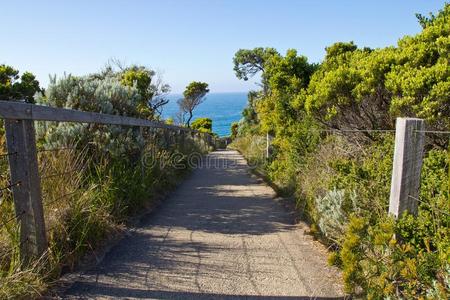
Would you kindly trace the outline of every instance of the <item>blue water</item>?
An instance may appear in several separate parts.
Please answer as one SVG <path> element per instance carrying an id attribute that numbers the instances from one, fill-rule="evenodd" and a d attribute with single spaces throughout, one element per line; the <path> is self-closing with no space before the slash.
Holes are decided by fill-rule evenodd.
<path id="1" fill-rule="evenodd" d="M 247 93 L 211 93 L 206 96 L 206 100 L 195 110 L 193 120 L 202 117 L 207 117 L 212 119 L 213 123 L 213 132 L 217 133 L 220 136 L 230 136 L 230 127 L 233 122 L 238 122 L 241 118 L 242 111 L 245 107 L 247 102 Z M 176 121 L 177 119 L 178 107 L 177 100 L 181 98 L 182 94 L 171 94 L 168 96 L 169 102 L 164 108 L 162 115 L 164 119 L 171 117 Z"/>

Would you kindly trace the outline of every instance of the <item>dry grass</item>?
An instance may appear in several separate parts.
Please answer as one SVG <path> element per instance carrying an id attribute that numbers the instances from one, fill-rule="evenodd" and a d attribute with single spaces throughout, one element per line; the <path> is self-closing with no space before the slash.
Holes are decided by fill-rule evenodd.
<path id="1" fill-rule="evenodd" d="M 147 142 L 139 157 L 133 160 L 125 156 L 115 156 L 98 149 L 94 151 L 76 147 L 39 151 L 38 154 L 46 229 L 50 248 L 45 255 L 25 268 L 20 262 L 18 237 L 19 227 L 15 221 L 11 190 L 3 191 L 0 204 L 0 299 L 8 298 L 29 299 L 39 296 L 47 287 L 49 283 L 60 276 L 61 272 L 73 269 L 83 256 L 103 245 L 104 241 L 116 234 L 128 217 L 152 201 L 153 195 L 174 185 L 176 178 L 182 171 L 174 169 L 169 162 L 172 151 L 179 150 L 176 145 L 159 145 L 160 138 L 155 137 Z M 188 153 L 194 151 L 204 152 L 209 146 L 200 139 L 186 138 L 183 152 Z M 0 158 L 0 187 L 8 185 L 8 168 L 7 157 Z M 141 159 L 145 156 L 156 160 L 156 164 L 147 164 Z M 0 146 L 4 145 L 4 138 L 0 136 Z"/>

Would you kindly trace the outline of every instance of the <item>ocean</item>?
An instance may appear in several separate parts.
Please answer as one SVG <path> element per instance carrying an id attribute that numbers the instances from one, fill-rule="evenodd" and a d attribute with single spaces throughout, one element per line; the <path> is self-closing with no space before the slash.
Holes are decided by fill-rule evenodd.
<path id="1" fill-rule="evenodd" d="M 232 123 L 240 120 L 242 116 L 242 112 L 247 103 L 247 93 L 243 92 L 238 93 L 212 93 L 207 95 L 205 101 L 194 110 L 194 115 L 192 120 L 203 117 L 211 118 L 213 122 L 213 132 L 217 133 L 221 137 L 230 135 L 230 127 Z M 182 98 L 182 94 L 168 94 L 169 103 L 164 107 L 162 116 L 165 119 L 172 117 L 176 122 L 177 118 L 177 114 L 179 110 L 177 102 L 178 99 Z"/>

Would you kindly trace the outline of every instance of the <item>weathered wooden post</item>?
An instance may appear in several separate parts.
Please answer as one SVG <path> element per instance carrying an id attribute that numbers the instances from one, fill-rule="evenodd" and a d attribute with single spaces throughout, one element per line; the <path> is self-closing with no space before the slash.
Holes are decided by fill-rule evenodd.
<path id="1" fill-rule="evenodd" d="M 423 154 L 425 139 L 424 126 L 424 120 L 413 118 L 397 118 L 396 123 L 395 145 L 391 186 L 390 200 L 389 207 L 389 212 L 397 218 L 405 211 L 414 215 L 417 213 L 420 182 L 420 176 L 422 165 Z"/>
<path id="2" fill-rule="evenodd" d="M 178 132 L 178 140 L 180 152 L 184 152 L 185 150 L 185 137 L 184 133 L 185 134 L 184 130 L 179 129 Z"/>
<path id="3" fill-rule="evenodd" d="M 42 200 L 36 148 L 35 131 L 33 120 L 15 120 L 5 119 L 5 127 L 8 153 L 12 154 L 9 157 L 10 174 L 15 210 L 20 226 L 20 253 L 21 261 L 26 264 L 30 263 L 33 258 L 40 257 L 47 249 L 47 242 Z"/>
<path id="4" fill-rule="evenodd" d="M 207 137 L 208 149 L 209 150 L 214 147 L 213 143 L 213 139 L 211 135 L 212 134 L 207 133 L 206 136 Z"/>
<path id="5" fill-rule="evenodd" d="M 163 128 L 161 128 L 163 138 L 164 142 L 164 148 L 167 150 L 169 148 L 170 144 L 170 134 L 168 130 L 169 129 Z"/>

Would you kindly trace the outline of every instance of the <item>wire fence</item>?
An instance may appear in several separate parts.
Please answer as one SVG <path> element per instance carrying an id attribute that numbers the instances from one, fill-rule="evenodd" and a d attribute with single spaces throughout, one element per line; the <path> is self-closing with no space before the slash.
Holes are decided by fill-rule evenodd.
<path id="1" fill-rule="evenodd" d="M 47 226 L 46 231 L 51 232 L 60 228 L 65 231 L 65 235 L 70 235 L 79 223 L 66 227 L 63 222 L 66 217 L 64 209 L 51 209 L 59 204 L 64 208 L 71 206 L 70 202 L 87 188 L 84 184 L 83 172 L 87 166 L 82 154 L 84 150 L 77 146 L 55 145 L 51 148 L 38 148 L 36 152 L 42 188 L 44 212 Z M 181 131 L 181 135 L 175 135 L 173 130 L 168 128 L 138 127 L 143 141 L 136 141 L 137 147 L 131 151 L 122 151 L 124 146 L 118 136 L 116 141 L 112 139 L 103 145 L 101 140 L 89 140 L 90 150 L 105 153 L 116 151 L 122 155 L 134 155 L 139 156 L 151 146 L 162 152 L 170 152 L 180 145 L 181 140 L 190 140 L 199 145 L 206 148 L 211 141 L 209 137 L 199 133 Z M 390 129 L 312 129 L 307 132 L 316 133 L 340 134 L 345 133 L 349 134 L 366 133 L 392 134 L 397 131 Z M 119 125 L 111 125 L 101 124 L 93 126 L 90 130 L 104 131 L 100 137 L 104 138 L 106 132 L 111 134 L 110 126 L 119 127 Z M 0 188 L 0 192 L 6 191 L 10 193 L 12 188 L 22 183 L 20 182 L 10 183 Z M 434 131 L 416 130 L 416 132 L 426 134 L 450 134 L 450 131 Z M 5 220 L 5 224 L 17 221 L 23 214 L 10 216 Z M 7 158 L 17 154 L 17 152 L 0 154 L 0 158 Z M 258 147 L 264 146 L 264 141 L 258 141 Z M 9 172 L 6 166 L 2 172 Z M 80 154 L 81 159 L 75 157 Z M 96 155 L 93 151 L 90 155 Z M 82 218 L 78 222 L 83 222 Z"/>
<path id="2" fill-rule="evenodd" d="M 371 155 L 375 155 L 373 151 L 372 142 L 360 144 L 360 140 L 353 133 L 357 134 L 362 132 L 377 133 L 390 135 L 396 133 L 396 130 L 386 129 L 373 130 L 357 129 L 311 129 L 305 131 L 312 134 L 325 133 L 327 137 L 337 135 L 350 143 L 343 143 L 343 147 L 340 152 L 343 154 L 343 158 L 352 159 L 356 164 L 360 163 L 364 156 L 366 158 Z M 437 194 L 430 195 L 426 200 L 410 195 L 407 196 L 423 206 L 418 208 L 418 210 L 427 208 L 435 213 L 450 216 L 450 170 L 449 166 L 450 160 L 450 135 L 448 142 L 442 147 L 436 147 L 431 143 L 425 143 L 429 146 L 424 147 L 422 153 L 425 160 L 427 159 L 428 155 L 431 150 L 447 151 L 447 157 L 445 165 L 443 168 L 447 171 L 438 176 L 448 176 L 448 189 L 447 196 L 448 206 L 444 205 L 441 207 L 438 206 L 433 197 L 438 197 Z M 282 139 L 289 139 L 290 137 L 283 136 L 278 140 L 272 141 L 275 137 L 259 137 L 266 140 L 266 147 L 261 147 L 262 143 L 258 143 L 260 156 L 266 158 L 269 164 L 273 161 L 277 160 L 276 156 L 281 150 L 277 149 L 285 143 Z M 354 174 L 350 172 L 344 176 L 358 182 L 377 188 L 373 178 L 366 178 L 360 174 Z M 429 135 L 436 135 L 449 136 L 450 131 L 422 130 L 413 130 L 413 132 L 423 134 L 425 139 L 433 139 Z M 380 163 L 385 157 L 392 162 L 393 154 L 389 151 L 379 152 L 371 159 L 375 162 L 379 159 Z M 427 179 L 423 177 L 419 184 L 419 191 L 426 187 L 427 183 L 423 181 Z M 356 150 L 353 153 L 345 151 L 346 145 L 349 145 Z M 385 174 L 391 181 L 392 173 L 390 172 Z M 271 155 L 265 153 L 274 153 L 275 157 Z M 303 153 L 299 155 L 309 155 Z M 336 147 L 336 143 L 332 143 Z M 388 194 L 386 198 L 390 198 Z M 332 167 L 329 167 L 331 172 Z M 445 186 L 440 187 L 445 189 Z M 440 180 L 446 180 L 441 178 Z"/>
<path id="3" fill-rule="evenodd" d="M 82 146 L 78 143 L 67 145 L 63 143 L 50 143 L 46 146 L 42 146 L 42 139 L 37 136 L 38 143 L 36 151 L 43 204 L 45 222 L 47 226 L 45 230 L 47 234 L 53 234 L 61 231 L 62 235 L 70 236 L 79 224 L 67 224 L 67 213 L 89 186 L 85 177 L 87 169 L 93 156 L 106 158 L 114 151 L 124 156 L 133 154 L 123 150 L 131 147 L 125 137 L 128 132 L 136 145 L 141 145 L 135 155 L 141 155 L 151 147 L 168 152 L 177 150 L 182 151 L 179 146 L 180 141 L 197 142 L 203 138 L 197 133 L 190 134 L 183 130 L 175 131 L 165 128 L 139 127 L 140 138 L 144 141 L 140 144 L 135 140 L 138 136 L 137 130 L 119 130 L 121 125 L 104 125 L 89 126 L 90 133 L 101 132 L 100 137 L 107 133 L 116 132 L 117 141 L 113 140 L 107 145 L 102 144 L 101 140 L 90 140 Z M 12 193 L 14 187 L 22 185 L 20 181 L 10 183 L 9 159 L 20 153 L 3 151 L 0 155 L 0 261 L 9 260 L 9 256 L 13 253 L 19 253 L 24 244 L 34 242 L 30 240 L 21 241 L 17 240 L 18 235 L 19 223 L 28 212 L 23 211 L 19 213 L 14 212 Z M 5 149 L 7 145 L 3 144 L 1 148 Z M 78 222 L 85 222 L 81 218 Z M 0 268 L 4 267 L 3 262 Z"/>

